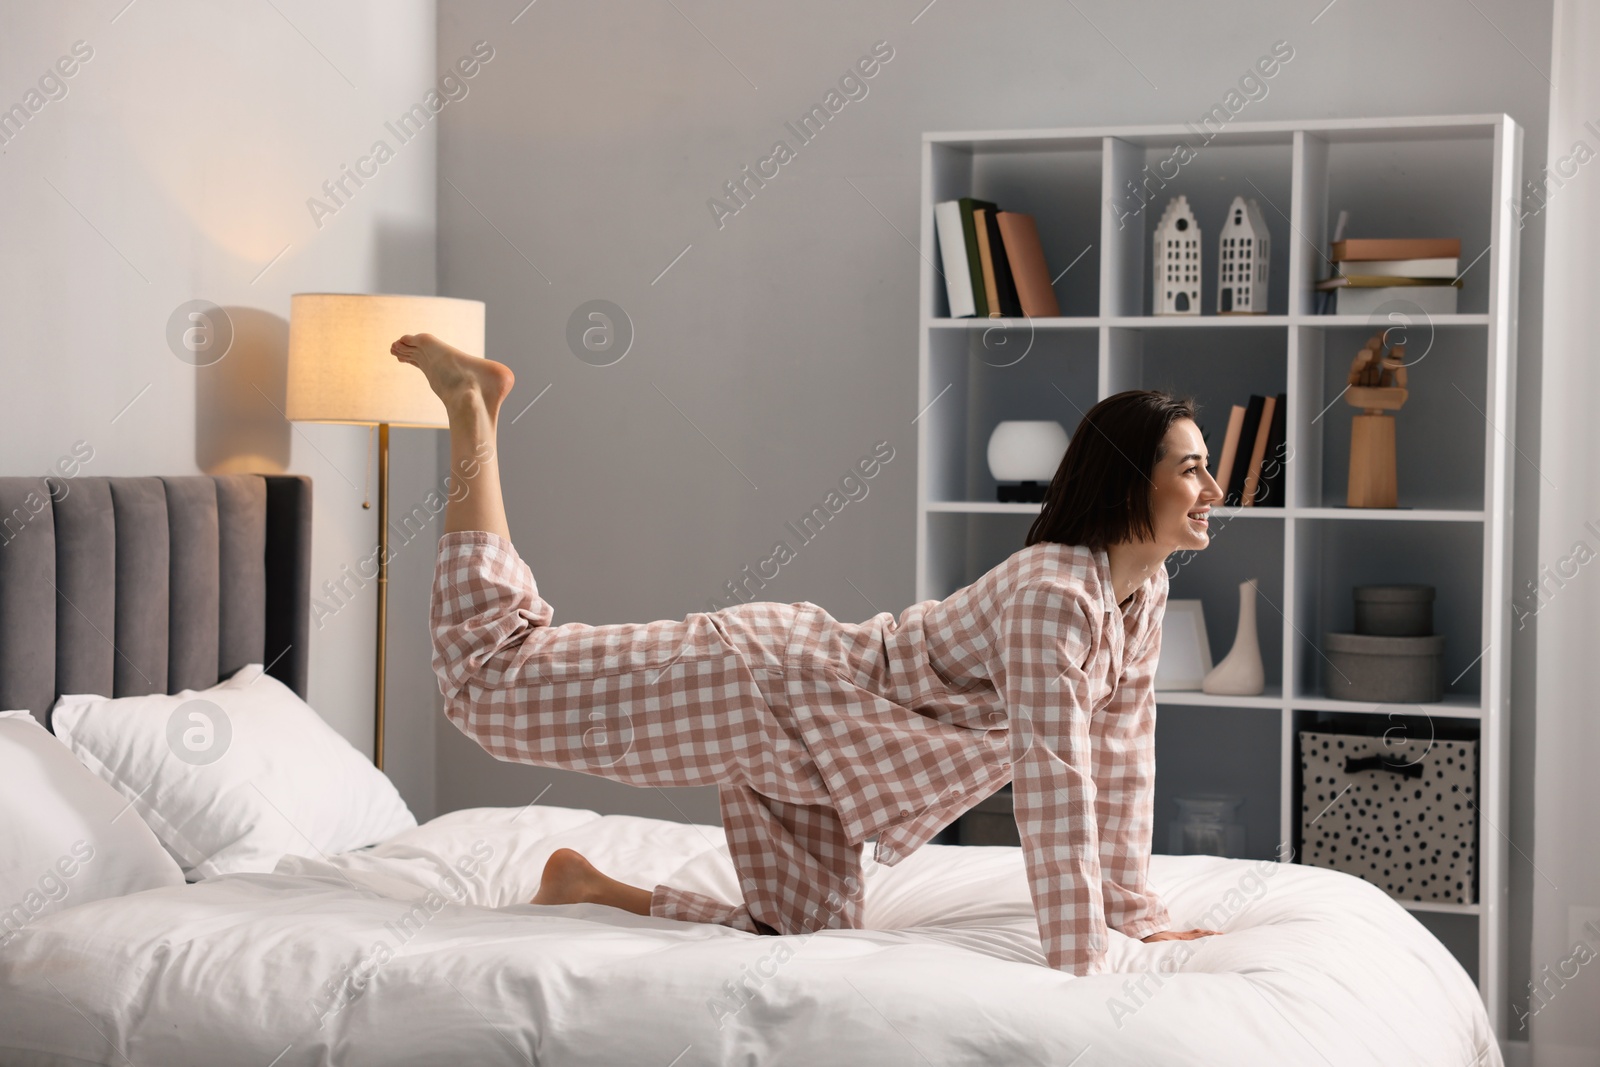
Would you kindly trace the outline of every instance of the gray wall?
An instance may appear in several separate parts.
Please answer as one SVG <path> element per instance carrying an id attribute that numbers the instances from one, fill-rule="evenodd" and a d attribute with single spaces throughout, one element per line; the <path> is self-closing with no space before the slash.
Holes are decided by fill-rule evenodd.
<path id="1" fill-rule="evenodd" d="M 0 11 L 0 108 L 17 104 L 79 39 L 93 52 L 53 94 L 0 148 L 0 306 L 6 331 L 0 466 L 6 474 L 44 474 L 81 439 L 93 453 L 84 475 L 128 475 L 284 471 L 309 474 L 314 484 L 313 591 L 371 555 L 377 539 L 376 510 L 361 509 L 368 432 L 359 426 L 291 426 L 281 418 L 290 293 L 300 291 L 433 292 L 436 159 L 432 129 L 409 144 L 319 230 L 304 202 L 383 134 L 382 121 L 420 98 L 434 78 L 436 16 L 431 0 L 383 3 L 232 5 L 115 2 L 88 5 L 6 4 Z M 420 819 L 433 813 L 435 685 L 428 665 L 425 614 L 432 551 L 402 550 L 393 571 L 389 772 Z M 362 751 L 371 751 L 374 586 L 370 581 L 312 627 L 309 702 Z M 200 368 L 177 358 L 165 339 L 170 314 L 194 298 L 225 307 L 236 331 L 233 345 L 216 364 Z M 437 481 L 433 433 L 395 431 L 394 497 L 409 506 Z"/>
<path id="2" fill-rule="evenodd" d="M 1198 117 L 1276 40 L 1289 40 L 1296 55 L 1240 119 L 1508 112 L 1526 129 L 1525 168 L 1544 161 L 1552 13 L 1549 2 L 1306 3 L 1106 4 L 817 3 L 758 7 L 730 3 L 534 4 L 448 0 L 440 5 L 440 65 L 482 37 L 498 49 L 473 98 L 444 115 L 440 157 L 440 191 L 439 291 L 489 302 L 489 353 L 519 375 L 501 430 L 509 513 L 517 543 L 561 621 L 602 623 L 684 616 L 769 551 L 786 521 L 801 513 L 880 439 L 897 451 L 864 500 L 850 505 L 759 593 L 764 600 L 816 602 L 842 619 L 900 610 L 914 599 L 919 148 L 923 130 L 1177 122 Z M 439 719 L 439 809 L 543 800 L 553 804 L 711 821 L 718 817 L 712 791 L 640 791 L 593 777 L 498 763 Z M 747 164 L 753 168 L 857 58 L 882 39 L 895 53 L 852 103 L 720 229 L 706 203 Z M 1537 217 L 1522 234 L 1517 447 L 1536 464 L 1543 228 Z M 572 311 L 593 298 L 614 301 L 631 317 L 636 340 L 620 363 L 598 368 L 575 359 L 564 337 Z M 1531 851 L 1532 717 L 1515 717 L 1512 840 Z M 1534 574 L 1538 476 L 1528 462 L 1517 468 L 1516 589 Z M 1529 868 L 1514 849 L 1513 965 L 1528 945 Z M 1531 628 L 1514 647 L 1514 707 L 1533 705 Z"/>

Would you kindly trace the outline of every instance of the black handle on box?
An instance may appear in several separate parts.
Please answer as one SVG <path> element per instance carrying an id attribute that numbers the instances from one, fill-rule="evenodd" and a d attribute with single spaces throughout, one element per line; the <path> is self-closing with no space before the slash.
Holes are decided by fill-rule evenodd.
<path id="1" fill-rule="evenodd" d="M 1345 774 L 1371 770 L 1384 770 L 1409 778 L 1421 777 L 1424 772 L 1420 763 L 1391 762 L 1378 755 L 1373 755 L 1361 758 L 1347 756 L 1344 768 Z"/>

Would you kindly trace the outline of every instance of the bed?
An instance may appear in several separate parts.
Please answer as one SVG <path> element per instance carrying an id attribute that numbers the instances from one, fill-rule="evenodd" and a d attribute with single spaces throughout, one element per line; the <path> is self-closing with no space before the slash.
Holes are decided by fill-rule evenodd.
<path id="1" fill-rule="evenodd" d="M 228 874 L 75 904 L 33 920 L 0 947 L 0 1064 L 648 1064 L 1259 1064 L 1501 1064 L 1476 987 L 1446 949 L 1381 889 L 1337 872 L 1289 864 L 1156 855 L 1150 873 L 1179 927 L 1213 926 L 1226 934 L 1193 942 L 1139 943 L 1112 933 L 1113 973 L 1080 979 L 1045 968 L 1019 848 L 928 845 L 892 869 L 867 864 L 866 929 L 780 938 L 634 915 L 596 905 L 532 906 L 543 863 L 556 848 L 575 847 L 612 875 L 646 887 L 662 880 L 734 901 L 736 880 L 721 828 L 537 804 L 454 811 L 365 847 L 329 854 L 283 855 L 270 870 Z M 272 674 L 304 696 L 310 486 L 301 478 L 232 484 L 115 478 L 75 485 L 53 517 L 53 550 L 7 557 L 23 540 L 0 547 L 0 708 L 48 709 L 59 694 L 86 691 L 56 671 L 94 661 L 100 693 L 143 688 L 159 668 L 167 688 L 213 685 L 238 666 L 278 658 Z M 15 601 L 47 566 L 65 603 L 48 630 Z M 173 667 L 181 631 L 216 610 L 215 658 Z M 148 631 L 164 609 L 168 642 L 123 648 L 123 619 Z M 9 514 L 26 479 L 0 479 L 0 515 Z M 145 583 L 143 608 L 123 602 L 133 574 Z M 122 523 L 122 499 L 137 500 L 144 523 Z M 79 521 L 103 527 L 98 547 L 85 547 Z M 76 559 L 92 559 L 93 578 L 68 574 Z M 151 554 L 163 556 L 161 583 L 149 579 Z M 236 542 L 206 562 L 208 540 Z M 202 516 L 172 519 L 171 510 L 193 506 Z M 117 482 L 144 483 L 129 496 Z"/>

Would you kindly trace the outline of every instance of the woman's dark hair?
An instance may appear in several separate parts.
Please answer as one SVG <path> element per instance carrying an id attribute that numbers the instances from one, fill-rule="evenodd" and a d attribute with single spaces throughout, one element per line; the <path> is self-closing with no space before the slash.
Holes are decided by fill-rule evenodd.
<path id="1" fill-rule="evenodd" d="M 1164 440 L 1172 424 L 1181 418 L 1196 419 L 1194 400 L 1152 390 L 1129 390 L 1097 402 L 1083 417 L 1051 482 L 1040 513 L 1027 532 L 1026 546 L 1045 541 L 1100 549 L 1122 541 L 1155 539 L 1151 508 L 1152 472 L 1164 454 Z"/>

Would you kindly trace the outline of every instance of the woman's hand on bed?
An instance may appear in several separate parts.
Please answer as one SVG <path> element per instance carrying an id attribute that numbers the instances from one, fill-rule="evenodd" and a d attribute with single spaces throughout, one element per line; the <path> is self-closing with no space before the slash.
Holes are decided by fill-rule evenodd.
<path id="1" fill-rule="evenodd" d="M 1139 939 L 1144 942 L 1154 942 L 1170 940 L 1189 940 L 1207 936 L 1220 935 L 1221 931 L 1201 929 L 1195 929 L 1186 931 L 1179 931 L 1171 930 L 1154 933 Z"/>

